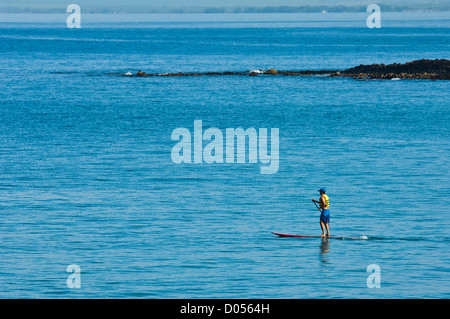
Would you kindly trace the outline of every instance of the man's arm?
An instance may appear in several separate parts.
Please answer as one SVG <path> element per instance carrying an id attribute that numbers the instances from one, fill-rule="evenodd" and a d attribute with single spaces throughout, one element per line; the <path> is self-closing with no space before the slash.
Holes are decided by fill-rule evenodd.
<path id="1" fill-rule="evenodd" d="M 320 205 L 320 202 L 314 199 L 311 200 L 315 203 L 319 203 Z M 319 211 L 321 211 L 319 206 L 316 205 L 316 207 L 317 207 Z"/>
<path id="2" fill-rule="evenodd" d="M 322 196 L 320 197 L 320 201 L 321 203 L 323 208 L 327 207 L 326 206 L 326 202 L 324 197 Z"/>

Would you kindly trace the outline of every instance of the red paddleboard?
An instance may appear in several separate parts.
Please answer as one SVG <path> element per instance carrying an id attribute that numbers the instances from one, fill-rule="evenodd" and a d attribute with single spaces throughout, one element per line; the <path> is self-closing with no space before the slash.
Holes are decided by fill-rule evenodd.
<path id="1" fill-rule="evenodd" d="M 341 237 L 333 236 L 325 237 L 317 236 L 299 235 L 284 234 L 272 232 L 273 234 L 278 236 L 281 237 L 286 237 L 305 238 L 322 238 L 339 239 L 343 239 L 360 240 L 369 239 L 365 236 L 357 237 Z"/>

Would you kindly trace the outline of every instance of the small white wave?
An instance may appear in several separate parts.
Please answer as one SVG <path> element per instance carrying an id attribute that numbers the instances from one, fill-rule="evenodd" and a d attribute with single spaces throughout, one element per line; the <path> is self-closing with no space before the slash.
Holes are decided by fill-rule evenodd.
<path id="1" fill-rule="evenodd" d="M 256 69 L 254 70 L 250 70 L 249 73 L 263 74 L 265 71 L 266 70 L 260 69 Z"/>

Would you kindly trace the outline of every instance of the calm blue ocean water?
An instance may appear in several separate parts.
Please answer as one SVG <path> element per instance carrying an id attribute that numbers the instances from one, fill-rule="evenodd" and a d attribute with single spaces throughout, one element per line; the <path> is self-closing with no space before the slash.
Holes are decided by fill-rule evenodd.
<path id="1" fill-rule="evenodd" d="M 0 15 L 0 298 L 450 298 L 450 241 L 448 211 L 450 204 L 449 82 L 425 80 L 373 81 L 320 77 L 188 77 L 132 78 L 120 76 L 126 72 L 233 71 L 274 68 L 279 70 L 340 69 L 362 64 L 403 62 L 425 58 L 450 58 L 449 13 L 423 14 L 387 14 L 381 29 L 367 29 L 364 15 L 142 15 L 122 16 L 82 15 L 82 29 L 66 29 L 66 15 L 35 16 Z M 171 132 L 180 126 L 193 131 L 194 120 L 203 120 L 203 128 L 280 128 L 280 164 L 278 174 L 260 175 L 260 164 L 173 164 Z M 331 201 L 331 231 L 333 235 L 368 236 L 368 240 L 281 239 L 270 232 L 320 235 L 319 214 L 311 201 L 320 187 L 326 187 Z M 68 289 L 66 266 L 73 264 L 81 266 L 81 289 Z M 381 270 L 381 288 L 367 288 L 367 265 L 378 264 Z"/>

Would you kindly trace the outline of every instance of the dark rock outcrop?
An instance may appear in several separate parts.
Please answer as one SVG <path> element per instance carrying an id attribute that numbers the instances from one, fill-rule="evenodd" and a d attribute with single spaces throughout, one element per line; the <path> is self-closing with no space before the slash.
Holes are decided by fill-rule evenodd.
<path id="1" fill-rule="evenodd" d="M 401 64 L 397 63 L 386 65 L 382 64 L 362 65 L 341 71 L 341 76 L 358 78 L 383 79 L 391 79 L 395 78 L 404 79 L 433 79 L 450 80 L 450 60 L 442 59 L 431 60 L 423 59 Z M 331 76 L 340 76 L 335 73 Z"/>

